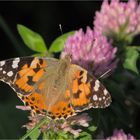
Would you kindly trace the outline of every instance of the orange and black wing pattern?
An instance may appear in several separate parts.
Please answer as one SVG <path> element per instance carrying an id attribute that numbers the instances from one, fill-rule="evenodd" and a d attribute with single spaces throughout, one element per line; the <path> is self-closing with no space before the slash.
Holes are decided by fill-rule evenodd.
<path id="1" fill-rule="evenodd" d="M 44 59 L 36 57 L 24 57 L 22 58 L 16 58 L 3 61 L 0 61 L 0 80 L 5 82 L 11 86 L 17 93 L 24 95 L 29 95 L 32 91 L 36 82 L 38 82 L 45 72 L 45 68 L 47 65 L 47 61 Z"/>
<path id="2" fill-rule="evenodd" d="M 77 67 L 74 78 L 72 82 L 72 88 L 71 95 L 72 93 L 71 104 L 72 106 L 75 111 L 76 112 L 80 112 L 87 109 L 92 108 L 104 108 L 110 105 L 111 101 L 111 97 L 108 91 L 107 90 L 101 83 L 98 79 L 93 76 L 92 76 L 84 69 L 76 65 L 72 65 L 75 67 Z"/>
<path id="3" fill-rule="evenodd" d="M 17 94 L 19 98 L 23 101 L 25 105 L 30 107 L 32 111 L 36 113 L 41 113 L 39 114 L 46 112 L 47 107 L 41 94 L 40 95 L 40 91 L 44 88 L 44 83 L 39 81 L 44 77 L 46 71 L 46 67 L 48 67 L 51 60 L 51 64 L 56 64 L 57 62 L 57 60 L 55 59 L 51 59 L 35 57 L 28 57 L 18 58 L 20 57 L 17 58 L 10 59 L 8 60 L 0 61 L 0 80 L 10 85 Z"/>

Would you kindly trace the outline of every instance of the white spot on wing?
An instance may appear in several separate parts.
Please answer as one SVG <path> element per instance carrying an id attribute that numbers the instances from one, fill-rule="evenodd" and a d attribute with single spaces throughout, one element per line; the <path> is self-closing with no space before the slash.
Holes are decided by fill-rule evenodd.
<path id="1" fill-rule="evenodd" d="M 95 106 L 93 107 L 95 108 L 99 108 L 99 106 L 97 105 Z"/>
<path id="2" fill-rule="evenodd" d="M 3 74 L 6 74 L 6 71 L 3 71 Z"/>
<path id="3" fill-rule="evenodd" d="M 13 63 L 12 66 L 12 68 L 17 68 L 18 66 L 18 64 L 17 63 Z"/>
<path id="4" fill-rule="evenodd" d="M 10 77 L 14 74 L 12 73 L 14 72 L 10 71 L 6 74 Z"/>
<path id="5" fill-rule="evenodd" d="M 96 101 L 97 101 L 98 98 L 97 95 L 93 95 L 93 100 Z"/>
<path id="6" fill-rule="evenodd" d="M 105 96 L 109 93 L 108 92 L 105 88 L 103 92 Z"/>
<path id="7" fill-rule="evenodd" d="M 5 61 L 1 61 L 0 63 L 0 67 L 1 66 L 5 65 Z"/>
<path id="8" fill-rule="evenodd" d="M 97 91 L 99 90 L 100 84 L 99 80 L 96 80 L 95 83 L 94 90 Z"/>
<path id="9" fill-rule="evenodd" d="M 12 65 L 12 69 L 13 67 L 14 69 L 18 67 L 18 63 L 20 62 L 20 58 L 15 58 Z"/>
<path id="10" fill-rule="evenodd" d="M 0 72 L 2 69 L 3 68 L 0 68 Z"/>
<path id="11" fill-rule="evenodd" d="M 19 62 L 20 60 L 19 56 L 18 58 L 16 58 L 13 60 Z"/>

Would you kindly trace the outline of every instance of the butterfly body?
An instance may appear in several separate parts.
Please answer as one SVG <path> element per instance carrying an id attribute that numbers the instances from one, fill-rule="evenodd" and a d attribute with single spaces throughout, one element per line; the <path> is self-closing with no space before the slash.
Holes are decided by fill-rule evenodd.
<path id="1" fill-rule="evenodd" d="M 111 98 L 109 93 L 101 83 L 95 77 L 90 75 L 86 70 L 79 66 L 74 64 L 71 64 L 71 60 L 69 56 L 59 60 L 52 58 L 34 57 L 30 57 L 16 58 L 3 61 L 0 62 L 0 80 L 5 82 L 9 84 L 14 90 L 17 94 L 20 99 L 24 102 L 25 106 L 30 107 L 32 112 L 35 113 L 45 115 L 53 119 L 65 119 L 78 113 L 84 110 L 91 108 L 103 108 L 108 106 L 111 102 Z"/>

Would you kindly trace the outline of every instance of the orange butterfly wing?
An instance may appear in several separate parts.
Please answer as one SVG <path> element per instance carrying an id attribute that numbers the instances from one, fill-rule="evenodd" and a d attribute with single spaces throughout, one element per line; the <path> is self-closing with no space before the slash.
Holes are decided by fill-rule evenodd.
<path id="1" fill-rule="evenodd" d="M 104 108 L 110 105 L 111 101 L 111 97 L 109 93 L 105 87 L 100 83 L 98 79 L 93 76 L 92 76 L 84 69 L 76 65 L 73 65 L 73 67 L 77 67 L 77 71 L 75 73 L 75 77 L 72 82 L 72 95 L 71 102 L 72 106 L 76 112 L 80 112 L 87 109 L 92 108 Z"/>

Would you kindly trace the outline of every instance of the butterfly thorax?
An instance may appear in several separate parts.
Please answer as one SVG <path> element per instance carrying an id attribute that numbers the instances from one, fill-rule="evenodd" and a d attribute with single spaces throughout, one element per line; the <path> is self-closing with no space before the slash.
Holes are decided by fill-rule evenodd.
<path id="1" fill-rule="evenodd" d="M 58 63 L 57 70 L 58 71 L 56 71 L 59 76 L 63 77 L 68 74 L 68 71 L 69 73 L 71 63 L 70 62 L 70 58 L 68 57 L 64 57 L 66 58 L 60 59 L 60 61 Z M 58 78 L 59 78 L 59 77 L 58 76 Z"/>
<path id="2" fill-rule="evenodd" d="M 46 101 L 45 102 L 50 105 L 51 104 L 55 104 L 56 99 L 57 101 L 63 96 L 65 92 L 69 87 L 73 77 L 72 74 L 73 76 L 73 69 L 71 69 L 71 65 L 70 60 L 67 56 L 66 58 L 62 59 L 59 60 L 58 63 L 50 68 L 49 71 L 46 71 L 46 79 L 45 77 L 46 83 L 45 92 L 43 92 L 44 94 L 44 99 L 47 99 L 49 94 L 49 102 L 48 100 Z"/>

